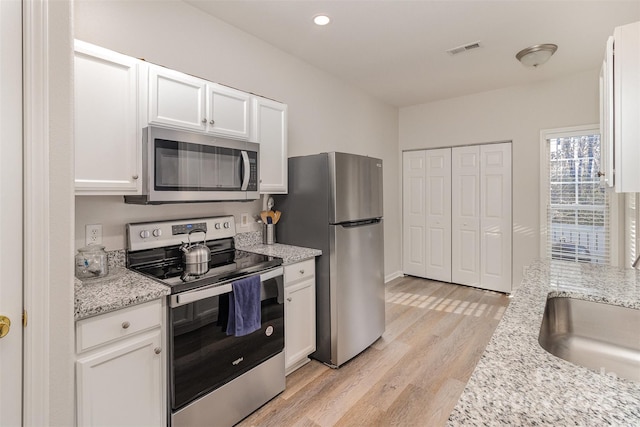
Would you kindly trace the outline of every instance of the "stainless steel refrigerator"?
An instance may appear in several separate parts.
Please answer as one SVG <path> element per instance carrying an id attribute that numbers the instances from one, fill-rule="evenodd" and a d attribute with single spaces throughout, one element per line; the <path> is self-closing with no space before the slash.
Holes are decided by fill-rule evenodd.
<path id="1" fill-rule="evenodd" d="M 320 249 L 324 252 L 316 261 L 317 350 L 310 356 L 333 367 L 338 367 L 363 351 L 381 336 L 385 328 L 383 229 L 383 175 L 382 160 L 358 155 L 333 152 L 307 156 L 289 158 L 288 195 L 274 196 L 276 209 L 282 211 L 282 219 L 277 223 L 277 242 Z"/>

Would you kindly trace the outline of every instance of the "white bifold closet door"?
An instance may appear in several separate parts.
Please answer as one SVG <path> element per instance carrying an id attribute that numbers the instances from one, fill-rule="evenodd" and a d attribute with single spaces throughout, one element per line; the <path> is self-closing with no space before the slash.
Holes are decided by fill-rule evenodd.
<path id="1" fill-rule="evenodd" d="M 403 206 L 404 234 L 403 239 L 404 265 L 404 273 L 447 282 L 451 282 L 451 149 L 442 149 L 415 151 L 403 153 Z"/>
<path id="2" fill-rule="evenodd" d="M 463 147 L 452 148 L 452 282 L 503 292 L 511 292 L 512 286 L 511 275 L 512 245 L 511 143 Z"/>

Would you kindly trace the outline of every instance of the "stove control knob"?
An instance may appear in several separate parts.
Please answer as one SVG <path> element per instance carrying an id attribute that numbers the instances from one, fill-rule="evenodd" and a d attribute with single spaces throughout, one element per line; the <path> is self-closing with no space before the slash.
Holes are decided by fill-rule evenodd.
<path id="1" fill-rule="evenodd" d="M 160 229 L 154 229 L 153 232 L 153 236 L 156 237 L 160 237 L 162 234 L 162 230 Z"/>
<path id="2" fill-rule="evenodd" d="M 229 222 L 225 222 L 223 225 L 225 229 L 229 229 L 230 228 L 230 224 Z"/>
<path id="3" fill-rule="evenodd" d="M 215 224 L 214 226 L 216 230 L 219 230 L 221 227 L 220 223 L 215 223 Z"/>
<path id="4" fill-rule="evenodd" d="M 140 237 L 143 239 L 150 237 L 150 232 L 147 230 L 143 230 L 141 231 L 140 232 Z"/>

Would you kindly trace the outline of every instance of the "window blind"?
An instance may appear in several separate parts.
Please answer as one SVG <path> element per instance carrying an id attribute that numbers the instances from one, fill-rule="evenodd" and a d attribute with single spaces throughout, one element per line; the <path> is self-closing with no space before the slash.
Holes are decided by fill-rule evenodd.
<path id="1" fill-rule="evenodd" d="M 640 220 L 640 211 L 638 208 L 640 194 L 636 193 L 625 193 L 625 260 L 624 267 L 630 267 L 639 254 L 638 253 L 638 231 L 638 223 Z"/>
<path id="2" fill-rule="evenodd" d="M 546 140 L 547 166 L 547 253 L 550 258 L 579 262 L 602 263 L 609 263 L 611 247 L 610 234 L 610 207 L 608 193 L 600 186 L 598 174 L 600 167 L 600 135 L 592 133 L 586 134 L 577 134 L 558 137 L 551 137 Z"/>

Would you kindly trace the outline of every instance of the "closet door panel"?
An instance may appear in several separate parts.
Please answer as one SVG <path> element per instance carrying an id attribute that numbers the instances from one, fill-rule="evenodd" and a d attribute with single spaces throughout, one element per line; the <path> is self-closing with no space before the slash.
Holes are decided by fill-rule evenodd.
<path id="1" fill-rule="evenodd" d="M 480 226 L 479 206 L 480 194 L 480 149 L 477 145 L 467 147 L 453 147 L 452 153 L 452 281 L 456 283 L 474 286 L 478 286 L 480 282 Z"/>
<path id="2" fill-rule="evenodd" d="M 512 287 L 511 278 L 512 227 L 511 186 L 511 143 L 491 144 L 481 146 L 481 210 L 481 239 L 480 243 L 481 251 L 481 276 L 480 280 L 482 288 L 504 292 L 511 292 Z"/>
<path id="3" fill-rule="evenodd" d="M 425 260 L 426 253 L 425 249 L 426 231 L 425 220 L 426 216 L 425 205 L 426 183 L 426 157 L 424 151 L 403 152 L 403 270 L 404 274 L 426 277 Z"/>
<path id="4" fill-rule="evenodd" d="M 426 150 L 426 161 L 427 165 L 426 176 L 427 183 L 426 206 L 426 241 L 427 252 L 426 263 L 426 277 L 436 280 L 450 282 L 451 276 L 451 149 Z"/>

